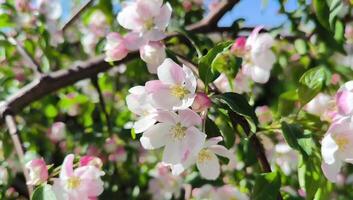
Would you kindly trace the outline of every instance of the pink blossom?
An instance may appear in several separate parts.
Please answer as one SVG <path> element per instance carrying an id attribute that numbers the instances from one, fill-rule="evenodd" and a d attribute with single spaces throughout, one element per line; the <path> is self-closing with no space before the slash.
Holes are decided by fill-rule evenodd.
<path id="1" fill-rule="evenodd" d="M 174 165 L 179 164 L 184 160 L 186 160 L 191 156 L 195 155 L 199 152 L 202 147 L 206 137 L 207 136 L 194 126 L 201 124 L 201 117 L 196 113 L 189 109 L 184 110 L 179 110 L 177 114 L 173 112 L 165 111 L 160 111 L 158 118 L 159 123 L 154 125 L 146 131 L 140 139 L 142 146 L 146 149 L 156 149 L 165 146 L 163 156 L 163 163 Z"/>
<path id="2" fill-rule="evenodd" d="M 245 93 L 247 93 L 251 91 L 251 79 L 247 76 L 240 70 L 233 81 L 228 79 L 226 75 L 222 73 L 214 82 L 214 83 L 217 87 L 217 88 L 223 92 L 230 92 L 232 91 L 240 94 Z"/>
<path id="3" fill-rule="evenodd" d="M 246 38 L 244 37 L 241 37 L 237 38 L 231 48 L 231 52 L 236 55 L 236 56 L 241 57 L 245 56 L 247 50 L 246 47 Z"/>
<path id="4" fill-rule="evenodd" d="M 148 70 L 149 72 L 154 74 L 157 73 L 157 68 L 162 64 L 166 57 L 165 46 L 160 42 L 150 42 L 140 48 L 140 53 L 141 59 L 147 63 Z"/>
<path id="5" fill-rule="evenodd" d="M 266 33 L 259 33 L 262 27 L 256 27 L 246 41 L 246 46 L 245 48 L 247 52 L 243 57 L 243 66 L 242 70 L 244 74 L 252 78 L 252 80 L 258 83 L 266 83 L 269 79 L 271 70 L 275 62 L 276 58 L 274 54 L 271 50 L 271 48 L 274 42 L 273 38 L 270 34 Z"/>
<path id="6" fill-rule="evenodd" d="M 102 160 L 99 158 L 94 156 L 90 156 L 86 155 L 87 156 L 82 156 L 80 159 L 80 164 L 81 168 L 83 166 L 94 166 L 99 169 L 103 166 Z"/>
<path id="7" fill-rule="evenodd" d="M 58 142 L 64 139 L 65 139 L 66 124 L 62 122 L 55 122 L 52 126 L 50 130 L 49 131 L 49 138 L 54 142 Z"/>
<path id="8" fill-rule="evenodd" d="M 232 153 L 222 145 L 217 144 L 222 141 L 222 137 L 215 137 L 211 138 L 204 143 L 202 149 L 196 154 L 190 154 L 187 159 L 183 159 L 182 162 L 174 165 L 172 165 L 172 173 L 176 175 L 181 173 L 190 166 L 195 163 L 200 172 L 202 177 L 209 180 L 216 180 L 219 176 L 221 171 L 219 161 L 216 155 L 228 158 L 230 162 L 234 162 Z"/>
<path id="9" fill-rule="evenodd" d="M 169 58 L 162 63 L 162 65 L 158 68 L 157 73 L 159 80 L 150 81 L 146 83 L 146 89 L 151 95 L 152 101 L 152 105 L 158 109 L 175 110 L 181 109 L 185 109 L 191 106 L 194 100 L 197 83 L 196 78 L 193 73 L 189 68 L 185 66 L 181 67 Z"/>
<path id="10" fill-rule="evenodd" d="M 263 124 L 264 124 L 268 123 L 272 121 L 273 117 L 272 113 L 269 107 L 265 105 L 266 106 L 260 106 L 255 109 L 255 111 L 260 123 Z"/>
<path id="11" fill-rule="evenodd" d="M 332 76 L 331 80 L 331 84 L 336 85 L 341 81 L 341 77 L 338 73 L 334 73 Z"/>
<path id="12" fill-rule="evenodd" d="M 240 200 L 246 200 L 250 199 L 245 194 L 241 193 L 238 189 L 233 186 L 229 185 L 225 185 L 221 187 L 214 187 L 208 184 L 204 185 L 200 188 L 194 188 L 192 192 L 192 196 L 197 200 L 209 199 L 216 200 L 231 200 L 235 199 Z"/>
<path id="13" fill-rule="evenodd" d="M 157 109 L 156 109 L 151 105 L 152 101 L 152 96 L 147 92 L 145 87 L 141 86 L 135 86 L 129 90 L 129 94 L 126 98 L 126 102 L 129 110 L 138 116 L 139 116 L 139 118 L 135 123 L 134 121 L 133 129 L 134 127 L 136 133 L 141 133 L 145 131 L 149 128 L 156 123 Z"/>
<path id="14" fill-rule="evenodd" d="M 107 62 L 116 61 L 120 60 L 126 57 L 129 51 L 137 50 L 141 45 L 142 43 L 141 39 L 140 39 L 136 33 L 129 33 L 123 37 L 123 36 L 116 32 L 112 32 L 107 35 L 107 42 L 105 48 L 106 53 L 106 57 L 105 59 Z"/>
<path id="15" fill-rule="evenodd" d="M 349 115 L 353 114 L 353 81 L 348 81 L 350 82 L 345 83 L 339 90 L 336 95 L 336 102 L 338 109 L 339 113 L 342 115 Z"/>
<path id="16" fill-rule="evenodd" d="M 27 163 L 26 166 L 26 167 L 29 171 L 30 180 L 28 180 L 27 184 L 32 185 L 38 185 L 42 183 L 47 181 L 48 177 L 48 170 L 45 162 L 42 157 L 41 159 L 34 159 Z"/>
<path id="17" fill-rule="evenodd" d="M 353 43 L 353 26 L 351 25 L 346 25 L 345 30 L 345 34 L 344 34 L 346 39 L 348 43 Z"/>
<path id="18" fill-rule="evenodd" d="M 344 162 L 353 163 L 353 157 L 352 153 L 353 149 L 353 125 L 350 117 L 345 117 L 338 120 L 333 123 L 329 128 L 322 141 L 321 151 L 323 159 L 322 164 L 322 169 L 325 175 L 330 181 L 335 182 L 337 181 L 337 176 L 340 171 L 340 169 Z"/>
<path id="19" fill-rule="evenodd" d="M 64 160 L 60 174 L 60 176 L 54 180 L 53 190 L 57 198 L 61 200 L 74 200 L 89 199 L 93 199 L 99 196 L 103 191 L 103 183 L 100 177 L 105 174 L 94 166 L 90 165 L 79 167 L 75 169 L 73 164 L 74 158 L 74 154 L 68 154 Z"/>
<path id="20" fill-rule="evenodd" d="M 125 162 L 127 158 L 127 153 L 125 149 L 126 148 L 121 147 L 117 147 L 114 152 L 113 152 L 110 154 L 108 159 L 111 161 L 120 162 Z"/>
<path id="21" fill-rule="evenodd" d="M 332 121 L 333 117 L 334 117 L 333 113 L 336 112 L 336 108 L 334 100 L 332 97 L 328 95 L 323 93 L 320 93 L 315 97 L 305 106 L 305 110 L 311 114 L 319 116 L 322 120 Z"/>
<path id="22" fill-rule="evenodd" d="M 198 92 L 195 97 L 194 102 L 192 105 L 192 109 L 197 112 L 202 112 L 206 110 L 212 106 L 212 103 L 210 98 L 204 93 Z"/>
<path id="23" fill-rule="evenodd" d="M 150 1 L 142 0 L 137 0 L 125 4 L 122 10 L 118 15 L 117 19 L 120 25 L 129 30 L 139 33 L 142 38 L 146 41 L 157 41 L 162 40 L 165 36 L 164 32 L 169 23 L 171 17 L 172 9 L 169 3 L 163 4 L 163 0 L 148 0 Z"/>

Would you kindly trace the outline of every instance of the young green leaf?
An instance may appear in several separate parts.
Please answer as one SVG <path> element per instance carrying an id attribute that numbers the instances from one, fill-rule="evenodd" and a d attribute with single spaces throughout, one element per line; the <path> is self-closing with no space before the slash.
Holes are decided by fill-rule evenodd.
<path id="1" fill-rule="evenodd" d="M 52 186 L 48 185 L 49 184 L 45 184 L 40 186 L 33 192 L 32 197 L 31 199 L 34 200 L 57 200 L 57 199 L 52 189 Z"/>
<path id="2" fill-rule="evenodd" d="M 255 185 L 252 194 L 252 200 L 265 200 L 263 199 L 270 200 L 277 200 L 279 193 L 281 185 L 281 178 L 279 173 L 275 172 L 270 172 L 272 173 L 264 173 L 257 176 L 255 181 Z"/>

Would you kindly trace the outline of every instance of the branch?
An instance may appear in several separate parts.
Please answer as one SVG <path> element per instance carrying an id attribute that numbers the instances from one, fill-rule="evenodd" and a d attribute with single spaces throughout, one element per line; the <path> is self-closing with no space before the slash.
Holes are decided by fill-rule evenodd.
<path id="1" fill-rule="evenodd" d="M 10 135 L 18 157 L 25 177 L 26 183 L 30 180 L 28 172 L 26 168 L 25 169 L 24 156 L 24 151 L 18 133 L 18 129 L 17 129 L 15 120 L 13 116 L 9 114 L 8 113 L 5 117 L 5 121 L 9 131 Z M 28 193 L 30 197 L 34 189 L 29 185 L 27 185 Z"/>
<path id="2" fill-rule="evenodd" d="M 67 22 L 62 26 L 61 31 L 64 32 L 65 32 L 66 29 L 81 16 L 81 14 L 95 1 L 93 0 L 87 0 L 81 7 L 77 9 Z"/>
<path id="3" fill-rule="evenodd" d="M 221 2 L 220 2 L 217 7 L 213 10 L 212 11 L 207 17 L 203 19 L 199 22 L 191 25 L 187 27 L 187 30 L 197 32 L 211 32 L 216 28 L 219 21 L 224 15 L 227 12 L 231 9 L 232 9 L 235 4 L 239 2 L 239 0 L 225 0 Z"/>

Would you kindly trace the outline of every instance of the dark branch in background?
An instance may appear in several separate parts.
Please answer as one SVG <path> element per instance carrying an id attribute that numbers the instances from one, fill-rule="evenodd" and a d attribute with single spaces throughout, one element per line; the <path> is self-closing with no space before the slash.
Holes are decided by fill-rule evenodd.
<path id="1" fill-rule="evenodd" d="M 245 118 L 241 116 L 234 112 L 229 111 L 229 115 L 232 125 L 234 129 L 239 125 L 242 127 L 245 133 L 250 140 L 252 146 L 255 151 L 256 155 L 256 157 L 260 165 L 263 172 L 269 173 L 272 172 L 270 165 L 265 153 L 263 146 L 257 137 L 256 134 L 251 134 L 251 130 L 249 125 Z M 279 191 L 278 200 L 282 200 L 283 199 L 280 193 Z"/>
<path id="2" fill-rule="evenodd" d="M 110 119 L 108 112 L 106 108 L 106 104 L 104 98 L 101 88 L 99 85 L 98 80 L 98 76 L 95 76 L 91 78 L 92 83 L 95 88 L 97 92 L 98 93 L 100 106 L 103 113 L 104 114 L 108 129 L 109 134 L 112 135 L 113 132 Z"/>
<path id="3" fill-rule="evenodd" d="M 66 29 L 79 18 L 84 11 L 91 6 L 91 4 L 95 1 L 93 0 L 88 0 L 80 7 L 79 7 L 69 19 L 67 22 L 65 22 L 61 29 L 62 32 L 65 32 Z"/>
<path id="4" fill-rule="evenodd" d="M 15 38 L 9 37 L 8 39 L 10 43 L 17 47 L 16 48 L 18 52 L 25 60 L 29 65 L 38 77 L 41 73 L 42 75 L 42 71 L 39 64 L 35 61 L 35 59 L 30 56 L 30 55 L 26 50 Z"/>
<path id="5" fill-rule="evenodd" d="M 217 7 L 206 17 L 199 22 L 194 24 L 187 27 L 187 30 L 191 30 L 195 32 L 209 32 L 216 28 L 219 21 L 224 15 L 227 12 L 232 9 L 235 4 L 239 2 L 239 0 L 223 0 L 225 1 L 221 1 Z"/>
<path id="6" fill-rule="evenodd" d="M 9 131 L 10 136 L 16 151 L 16 153 L 18 157 L 22 167 L 23 173 L 25 177 L 26 182 L 28 182 L 30 180 L 28 172 L 25 167 L 24 158 L 24 152 L 21 141 L 18 134 L 18 131 L 14 117 L 10 114 L 6 114 L 8 115 L 5 115 L 5 121 Z M 33 189 L 31 186 L 27 185 L 28 193 L 30 197 L 31 193 L 32 195 Z"/>

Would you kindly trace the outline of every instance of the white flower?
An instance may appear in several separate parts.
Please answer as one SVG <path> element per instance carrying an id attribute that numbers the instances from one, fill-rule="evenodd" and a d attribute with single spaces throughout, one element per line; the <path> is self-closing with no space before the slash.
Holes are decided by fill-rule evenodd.
<path id="1" fill-rule="evenodd" d="M 174 110 L 185 109 L 191 106 L 194 100 L 197 83 L 196 78 L 193 73 L 189 68 L 185 66 L 181 67 L 170 59 L 166 59 L 158 69 L 157 73 L 159 80 L 150 81 L 146 83 L 146 89 L 152 96 L 152 103 L 157 109 Z"/>
<path id="2" fill-rule="evenodd" d="M 140 48 L 140 53 L 141 59 L 147 63 L 148 70 L 149 72 L 154 74 L 157 73 L 157 68 L 162 64 L 166 57 L 165 46 L 160 42 L 149 42 L 149 43 L 145 45 Z"/>
<path id="3" fill-rule="evenodd" d="M 189 109 L 178 111 L 178 114 L 174 113 L 175 112 L 163 111 L 159 112 L 158 117 L 158 121 L 161 122 L 154 125 L 146 131 L 140 139 L 142 146 L 146 149 L 156 149 L 165 146 L 163 156 L 163 162 L 167 164 L 175 165 L 187 160 L 191 156 L 196 155 L 201 149 L 206 137 L 207 136 L 194 126 L 201 124 L 201 117 L 196 113 Z"/>

